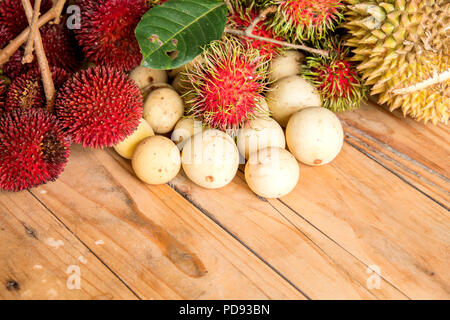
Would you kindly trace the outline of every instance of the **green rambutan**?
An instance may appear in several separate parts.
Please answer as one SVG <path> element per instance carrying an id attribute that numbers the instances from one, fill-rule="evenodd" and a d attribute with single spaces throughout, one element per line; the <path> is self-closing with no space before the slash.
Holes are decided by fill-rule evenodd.
<path id="1" fill-rule="evenodd" d="M 19 109 L 3 113 L 0 117 L 0 188 L 9 191 L 19 191 L 37 186 L 56 179 L 63 170 L 68 159 L 70 151 L 69 147 L 70 143 L 67 136 L 61 128 L 56 117 L 43 110 L 35 109 L 23 110 L 25 109 Z"/>
<path id="2" fill-rule="evenodd" d="M 310 40 L 312 41 L 321 40 L 334 30 L 336 26 L 340 23 L 343 17 L 342 11 L 344 7 L 340 0 L 274 0 L 273 3 L 278 9 L 272 17 L 270 25 L 273 29 L 275 33 L 287 39 L 298 41 Z"/>
<path id="3" fill-rule="evenodd" d="M 81 19 L 82 23 L 81 28 L 75 31 L 75 35 L 86 57 L 93 62 L 97 64 L 116 68 L 124 71 L 128 71 L 139 65 L 142 59 L 142 55 L 135 34 L 135 30 L 141 18 L 147 11 L 150 8 L 146 0 L 78 0 L 77 4 L 81 7 Z"/>
<path id="4" fill-rule="evenodd" d="M 71 136 L 73 142 L 81 144 L 85 147 L 101 148 L 113 146 L 122 141 L 128 136 L 133 133 L 138 126 L 143 114 L 143 99 L 139 87 L 124 73 L 116 69 L 99 66 L 78 72 L 66 82 L 57 95 L 55 108 L 56 114 L 63 126 Z"/>
<path id="5" fill-rule="evenodd" d="M 323 49 L 327 49 L 329 53 L 329 57 L 315 55 L 306 58 L 305 64 L 301 70 L 301 75 L 315 85 L 322 97 L 324 107 L 336 112 L 356 109 L 360 107 L 360 104 L 366 96 L 366 88 L 356 69 L 355 65 L 349 61 L 348 55 L 349 49 L 344 47 L 335 40 L 331 40 L 327 44 L 322 46 Z"/>
<path id="6" fill-rule="evenodd" d="M 196 62 L 185 74 L 186 88 L 193 88 L 185 94 L 189 108 L 188 113 L 196 118 L 201 119 L 206 125 L 223 130 L 230 129 L 236 129 L 248 120 L 253 118 L 259 113 L 265 112 L 261 105 L 265 88 L 265 81 L 267 77 L 267 59 L 259 53 L 257 49 L 244 47 L 241 42 L 233 38 L 225 38 L 225 39 L 213 42 L 203 53 L 203 58 Z"/>

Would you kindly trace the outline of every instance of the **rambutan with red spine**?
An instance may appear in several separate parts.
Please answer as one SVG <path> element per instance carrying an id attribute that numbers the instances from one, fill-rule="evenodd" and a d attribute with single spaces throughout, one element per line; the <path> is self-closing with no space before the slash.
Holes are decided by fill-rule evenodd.
<path id="1" fill-rule="evenodd" d="M 97 66 L 86 70 L 82 70 L 67 81 L 57 94 L 55 109 L 56 114 L 65 129 L 70 134 L 72 141 L 85 147 L 101 148 L 113 146 L 122 141 L 128 136 L 133 133 L 138 126 L 143 114 L 143 98 L 137 84 L 120 70 L 101 66 Z"/>
<path id="2" fill-rule="evenodd" d="M 263 94 L 266 89 L 265 82 L 267 75 L 267 67 L 268 61 L 264 56 L 260 55 L 259 50 L 252 48 L 246 48 L 240 41 L 233 38 L 226 38 L 222 40 L 212 42 L 203 54 L 203 58 L 196 62 L 191 68 L 186 71 L 186 87 L 191 89 L 185 96 L 189 107 L 188 113 L 196 118 L 201 119 L 205 125 L 223 130 L 232 129 L 237 129 L 247 121 L 265 112 L 261 104 Z"/>
<path id="3" fill-rule="evenodd" d="M 6 93 L 7 91 L 6 82 L 4 79 L 0 79 L 0 116 L 4 110 L 4 106 Z"/>
<path id="4" fill-rule="evenodd" d="M 234 6 L 234 12 L 229 14 L 228 19 L 228 23 L 230 26 L 239 30 L 246 30 L 258 16 L 258 12 L 253 6 L 249 7 L 245 7 L 237 3 Z M 281 45 L 270 42 L 260 40 L 247 37 L 242 37 L 247 41 L 243 41 L 243 45 L 249 45 L 254 48 L 259 49 L 261 55 L 265 55 L 269 58 L 277 55 L 281 51 L 282 47 Z M 284 39 L 275 35 L 272 29 L 269 28 L 264 21 L 260 21 L 253 29 L 252 34 L 261 37 L 268 38 L 280 41 Z"/>
<path id="5" fill-rule="evenodd" d="M 313 41 L 320 40 L 326 37 L 330 32 L 334 31 L 335 27 L 343 20 L 343 12 L 344 6 L 341 0 L 274 0 L 273 3 L 277 8 L 277 10 L 271 19 L 270 27 L 277 34 L 289 40 L 300 41 L 308 40 Z"/>
<path id="6" fill-rule="evenodd" d="M 35 109 L 20 109 L 3 113 L 0 117 L 0 189 L 15 192 L 34 187 L 56 179 L 62 172 L 68 160 L 70 152 L 70 143 L 65 132 L 62 130 L 56 117 L 43 110 Z"/>
<path id="7" fill-rule="evenodd" d="M 8 44 L 8 42 L 15 38 L 18 35 L 28 26 L 28 21 L 25 14 L 22 4 L 21 0 L 0 0 L 0 48 L 2 48 Z M 42 0 L 40 12 L 43 14 L 51 8 L 52 4 L 52 0 Z M 31 5 L 34 5 L 34 0 L 31 0 Z"/>
<path id="8" fill-rule="evenodd" d="M 322 97 L 324 107 L 336 112 L 358 109 L 361 103 L 366 96 L 366 88 L 355 67 L 348 57 L 349 49 L 344 47 L 333 38 L 321 47 L 329 52 L 329 57 L 315 55 L 306 58 L 305 66 L 301 68 L 301 75 L 315 85 Z"/>
<path id="9" fill-rule="evenodd" d="M 142 55 L 135 34 L 135 30 L 142 16 L 150 9 L 147 0 L 80 0 L 76 3 L 80 6 L 82 24 L 80 29 L 75 30 L 75 36 L 84 53 L 86 58 L 98 65 L 102 65 L 128 71 L 139 65 L 142 59 Z"/>
<path id="10" fill-rule="evenodd" d="M 44 108 L 46 103 L 44 90 L 39 69 L 33 69 L 21 75 L 13 80 L 10 86 L 6 96 L 5 111 L 10 111 L 14 109 L 21 109 Z M 51 67 L 52 76 L 55 88 L 57 90 L 67 81 L 70 75 L 68 72 L 63 69 L 55 67 Z"/>

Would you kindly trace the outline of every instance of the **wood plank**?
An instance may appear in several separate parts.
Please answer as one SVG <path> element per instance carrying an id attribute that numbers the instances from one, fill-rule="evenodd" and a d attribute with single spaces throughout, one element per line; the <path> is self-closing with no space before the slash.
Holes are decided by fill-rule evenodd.
<path id="1" fill-rule="evenodd" d="M 264 263 L 167 185 L 157 186 L 149 186 L 142 183 L 130 173 L 129 165 L 123 161 L 116 161 L 107 151 L 95 150 L 81 150 L 79 146 L 74 146 L 68 167 L 62 176 L 54 183 L 36 189 L 32 192 L 43 201 L 49 209 L 53 212 L 117 274 L 140 296 L 147 299 L 305 299 L 303 295 Z"/>
<path id="2" fill-rule="evenodd" d="M 294 210 L 298 215 L 335 241 L 349 252 L 367 265 L 379 267 L 382 276 L 411 298 L 418 299 L 448 299 L 450 295 L 450 276 L 448 272 L 450 265 L 450 216 L 446 210 L 379 165 L 362 154 L 348 144 L 344 144 L 343 152 L 330 164 L 322 167 L 301 166 L 301 181 L 293 192 L 280 200 Z"/>
<path id="3" fill-rule="evenodd" d="M 450 167 L 450 131 L 448 125 L 441 124 L 435 125 L 430 123 L 426 125 L 409 118 L 404 118 L 400 111 L 392 113 L 385 109 L 369 102 L 360 109 L 354 112 L 348 112 L 339 114 L 344 126 L 347 141 L 363 152 L 369 155 L 381 164 L 404 179 L 419 190 L 434 199 L 446 208 L 450 208 L 450 181 L 449 177 Z"/>
<path id="4" fill-rule="evenodd" d="M 16 194 L 0 192 L 0 299 L 136 299 L 135 295 L 85 246 L 73 235 L 46 209 L 28 192 L 24 191 Z M 78 270 L 80 275 L 79 290 L 74 277 Z M 70 286 L 65 285 L 68 280 Z"/>
<path id="5" fill-rule="evenodd" d="M 243 241 L 254 251 L 283 274 L 290 282 L 299 287 L 312 299 L 361 299 L 390 298 L 403 299 L 407 297 L 383 280 L 383 286 L 381 290 L 369 290 L 365 284 L 368 277 L 366 266 L 305 222 L 299 219 L 292 211 L 281 205 L 274 206 L 251 193 L 240 172 L 237 177 L 227 186 L 219 190 L 206 190 L 192 183 L 182 174 L 175 178 L 171 183 L 177 190 L 199 206 L 216 221 L 232 232 L 235 236 Z"/>

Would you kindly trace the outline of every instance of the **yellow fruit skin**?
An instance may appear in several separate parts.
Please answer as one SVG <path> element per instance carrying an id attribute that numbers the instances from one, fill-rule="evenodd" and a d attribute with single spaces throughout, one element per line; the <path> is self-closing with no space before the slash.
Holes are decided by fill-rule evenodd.
<path id="1" fill-rule="evenodd" d="M 435 124 L 439 122 L 448 123 L 450 100 L 450 82 L 448 78 L 427 86 L 422 86 L 430 81 L 450 72 L 450 39 L 448 32 L 450 2 L 446 0 L 408 0 L 391 2 L 383 1 L 346 0 L 348 11 L 345 26 L 350 32 L 346 44 L 352 47 L 355 55 L 352 59 L 359 63 L 358 68 L 366 85 L 371 85 L 371 95 L 378 95 L 379 103 L 387 103 L 391 110 L 401 109 L 404 114 L 425 122 L 431 121 Z"/>
<path id="2" fill-rule="evenodd" d="M 146 138 L 155 135 L 150 125 L 142 118 L 138 127 L 134 133 L 118 144 L 114 146 L 114 150 L 121 156 L 127 159 L 131 159 L 136 148 L 140 142 Z"/>

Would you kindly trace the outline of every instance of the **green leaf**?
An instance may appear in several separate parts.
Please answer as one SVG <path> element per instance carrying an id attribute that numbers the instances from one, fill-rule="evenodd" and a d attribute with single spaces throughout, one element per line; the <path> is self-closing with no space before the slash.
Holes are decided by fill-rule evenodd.
<path id="1" fill-rule="evenodd" d="M 155 69 L 173 69 L 183 65 L 189 62 L 202 52 L 202 48 L 214 40 L 220 39 L 223 33 L 225 27 L 227 11 L 226 5 L 223 1 L 213 0 L 170 0 L 162 4 L 154 7 L 144 15 L 136 30 L 136 36 L 142 51 L 143 57 L 142 65 Z"/>

